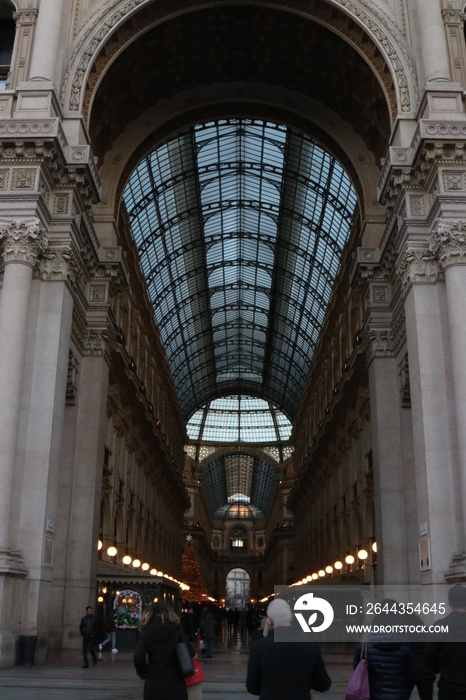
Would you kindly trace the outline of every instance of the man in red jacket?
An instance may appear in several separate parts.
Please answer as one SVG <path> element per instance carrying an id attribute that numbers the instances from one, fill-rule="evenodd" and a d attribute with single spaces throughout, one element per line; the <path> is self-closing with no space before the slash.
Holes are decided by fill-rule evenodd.
<path id="1" fill-rule="evenodd" d="M 268 624 L 271 630 L 269 635 L 253 643 L 250 648 L 246 685 L 248 691 L 253 695 L 259 695 L 261 700 L 309 700 L 311 688 L 322 693 L 332 685 L 317 643 L 293 641 L 281 642 L 274 641 L 274 630 L 279 627 L 291 627 L 293 616 L 290 606 L 285 600 L 277 598 L 270 603 L 267 609 Z"/>

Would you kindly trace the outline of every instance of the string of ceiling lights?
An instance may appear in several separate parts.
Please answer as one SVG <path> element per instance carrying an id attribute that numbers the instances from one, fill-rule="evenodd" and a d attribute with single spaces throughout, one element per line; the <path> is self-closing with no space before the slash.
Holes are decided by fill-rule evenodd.
<path id="1" fill-rule="evenodd" d="M 130 554 L 126 553 L 122 558 L 122 564 L 126 566 L 132 566 L 136 570 L 140 568 L 144 573 L 148 573 L 153 576 L 164 578 L 178 585 L 183 590 L 189 590 L 190 586 L 180 581 L 174 577 L 164 572 L 153 567 L 147 562 L 143 562 L 137 557 L 133 558 Z M 118 553 L 117 549 L 113 544 L 107 548 L 106 552 L 109 557 L 111 562 L 114 560 Z M 98 542 L 98 551 L 102 551 L 103 544 L 100 539 Z"/>

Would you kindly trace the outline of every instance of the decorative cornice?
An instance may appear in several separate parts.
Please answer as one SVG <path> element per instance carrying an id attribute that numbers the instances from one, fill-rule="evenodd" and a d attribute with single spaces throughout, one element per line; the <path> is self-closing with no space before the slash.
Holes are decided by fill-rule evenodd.
<path id="1" fill-rule="evenodd" d="M 400 281 L 404 293 L 406 293 L 412 284 L 425 284 L 436 283 L 441 277 L 441 273 L 438 262 L 435 258 L 434 254 L 429 248 L 423 247 L 416 247 L 408 245 L 401 256 L 396 266 L 396 274 Z"/>
<path id="2" fill-rule="evenodd" d="M 42 226 L 38 218 L 35 217 L 28 219 L 0 220 L 0 239 L 3 243 L 3 256 L 4 264 L 15 262 L 24 263 L 34 268 L 39 257 L 46 249 L 48 245 L 48 241 L 45 230 Z"/>
<path id="3" fill-rule="evenodd" d="M 437 231 L 432 234 L 429 240 L 429 250 L 436 259 L 443 270 L 454 265 L 464 265 L 466 262 L 466 222 L 462 221 L 450 222 L 452 221 L 439 220 Z"/>

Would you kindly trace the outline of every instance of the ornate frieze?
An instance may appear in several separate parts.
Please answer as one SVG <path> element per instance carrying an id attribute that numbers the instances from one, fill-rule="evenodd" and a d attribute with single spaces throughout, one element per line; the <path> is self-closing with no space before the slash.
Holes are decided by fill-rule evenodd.
<path id="1" fill-rule="evenodd" d="M 466 264 L 466 222 L 462 221 L 453 221 L 440 220 L 438 224 L 437 231 L 432 234 L 429 240 L 429 252 L 439 263 L 443 270 L 453 265 Z"/>
<path id="2" fill-rule="evenodd" d="M 46 249 L 48 245 L 48 241 L 45 230 L 42 226 L 38 218 L 34 217 L 29 219 L 0 220 L 0 239 L 3 244 L 3 258 L 5 265 L 12 262 L 19 262 L 27 264 L 34 268 L 39 257 Z"/>
<path id="3" fill-rule="evenodd" d="M 400 281 L 403 291 L 405 294 L 412 284 L 417 283 L 434 283 L 438 281 L 441 273 L 438 262 L 435 257 L 434 253 L 429 248 L 421 247 L 408 246 L 403 253 L 396 266 L 396 274 Z"/>

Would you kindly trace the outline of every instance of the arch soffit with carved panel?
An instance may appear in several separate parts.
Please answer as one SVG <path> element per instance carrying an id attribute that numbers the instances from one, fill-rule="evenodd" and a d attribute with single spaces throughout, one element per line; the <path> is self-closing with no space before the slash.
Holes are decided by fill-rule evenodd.
<path id="1" fill-rule="evenodd" d="M 337 114 L 320 100 L 313 100 L 296 90 L 295 95 L 308 103 L 313 101 L 318 107 L 308 109 L 304 130 L 313 135 L 314 115 L 321 114 L 319 128 L 324 137 L 316 136 L 342 163 L 352 177 L 366 214 L 378 215 L 374 184 L 378 177 L 377 159 L 385 156 L 390 128 L 397 113 L 414 109 L 417 93 L 414 74 L 406 48 L 387 18 L 376 27 L 377 17 L 369 15 L 363 0 L 330 0 L 326 3 L 306 2 L 306 11 L 300 7 L 300 0 L 292 0 L 287 3 L 266 3 L 276 11 L 288 12 L 288 16 L 299 17 L 313 21 L 315 26 L 320 26 L 358 54 L 377 87 L 380 102 L 384 101 L 389 122 L 376 149 L 370 150 L 362 136 L 354 132 L 355 122 L 365 122 L 359 117 L 353 118 L 353 132 L 348 126 L 345 114 Z M 155 3 L 134 0 L 123 7 L 117 1 L 106 6 L 86 26 L 77 38 L 63 84 L 62 99 L 69 115 L 83 110 L 85 119 L 89 121 L 95 97 L 101 91 L 104 78 L 120 55 L 152 28 L 179 16 L 190 16 L 204 6 L 198 2 L 187 0 L 163 12 L 163 2 L 157 3 L 158 18 L 154 18 L 149 11 Z M 102 162 L 102 153 L 106 158 L 103 167 L 110 165 L 110 177 L 103 177 L 106 214 L 117 206 L 122 184 L 114 182 L 116 177 L 126 179 L 129 161 L 135 167 L 135 153 L 140 144 L 134 142 L 144 130 L 139 127 L 152 121 L 144 111 L 132 111 L 131 118 L 139 118 L 138 129 L 134 128 L 136 122 L 126 119 L 126 130 L 111 136 L 112 146 L 126 139 L 124 155 L 99 148 L 99 140 L 91 129 L 92 149 Z M 211 86 L 211 97 L 205 87 L 181 92 L 161 101 L 152 109 L 159 115 L 169 103 L 178 102 L 178 121 L 184 117 L 186 125 L 186 103 L 198 101 L 198 113 L 213 103 L 212 92 L 219 94 L 219 83 Z M 275 86 L 269 85 L 265 91 L 263 84 L 259 102 L 263 105 L 285 104 L 291 117 L 288 123 L 302 125 L 303 119 L 297 107 L 287 108 L 292 91 L 282 89 L 280 96 Z M 257 101 L 237 100 L 249 114 L 257 109 Z M 147 140 L 146 151 L 151 149 L 156 140 L 154 130 Z M 111 125 L 121 111 L 113 104 Z M 341 151 L 348 154 L 346 161 L 334 148 L 337 139 Z M 236 2 L 224 2 L 221 7 L 236 7 Z M 110 125 L 103 124 L 101 132 L 108 135 Z M 253 83 L 240 87 L 247 94 Z M 374 113 L 374 126 L 380 121 Z M 250 2 L 251 8 L 262 4 Z M 221 110 L 222 99 L 216 98 Z M 93 123 L 102 121 L 97 117 Z M 139 153 L 139 160 L 145 153 Z"/>
<path id="2" fill-rule="evenodd" d="M 198 0 L 185 0 L 177 3 L 148 0 L 134 0 L 128 1 L 113 0 L 98 11 L 83 28 L 75 40 L 65 72 L 61 93 L 62 103 L 66 113 L 87 112 L 92 98 L 87 92 L 92 92 L 106 68 L 128 45 L 153 26 L 174 17 L 197 11 L 206 5 Z M 366 0 L 328 0 L 324 2 L 293 0 L 286 2 L 267 2 L 268 7 L 299 15 L 304 18 L 318 21 L 334 32 L 338 32 L 369 61 L 372 61 L 366 45 L 368 38 L 379 51 L 385 65 L 377 70 L 381 84 L 386 84 L 385 68 L 390 73 L 396 92 L 398 113 L 413 114 L 418 104 L 418 88 L 416 75 L 409 49 L 404 38 L 389 17 Z M 356 32 L 349 36 L 343 25 L 339 28 L 342 18 L 348 19 L 363 30 L 364 36 L 358 36 Z M 154 18 L 148 20 L 146 10 L 157 6 Z M 233 6 L 238 3 L 233 0 L 227 1 L 221 6 Z M 262 3 L 250 1 L 247 5 L 260 7 Z M 123 39 L 115 41 L 115 36 L 123 31 Z"/>

